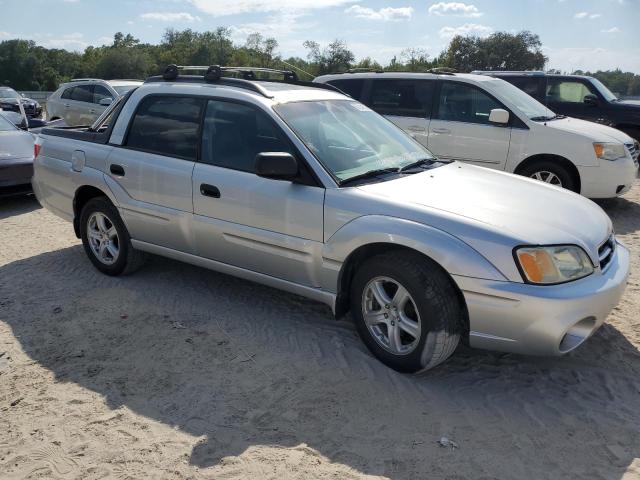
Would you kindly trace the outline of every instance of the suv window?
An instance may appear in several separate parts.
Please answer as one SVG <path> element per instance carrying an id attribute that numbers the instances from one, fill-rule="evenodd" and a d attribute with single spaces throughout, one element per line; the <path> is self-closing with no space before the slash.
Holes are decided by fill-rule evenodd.
<path id="1" fill-rule="evenodd" d="M 294 154 L 288 142 L 273 122 L 266 114 L 252 107 L 235 103 L 213 100 L 209 100 L 207 106 L 203 128 L 202 143 L 202 162 L 221 167 L 250 172 L 254 172 L 255 159 L 258 153 L 265 152 L 287 152 Z"/>
<path id="2" fill-rule="evenodd" d="M 94 103 L 98 104 L 102 99 L 107 98 L 112 98 L 113 100 L 113 96 L 104 86 L 100 85 L 95 85 L 94 88 L 93 99 L 93 103 Z"/>
<path id="3" fill-rule="evenodd" d="M 357 100 L 361 100 L 365 81 L 364 79 L 342 79 L 340 80 L 334 80 L 328 83 L 336 87 L 352 97 Z"/>
<path id="4" fill-rule="evenodd" d="M 440 94 L 437 118 L 443 120 L 482 124 L 489 124 L 489 117 L 491 109 L 504 108 L 504 107 L 487 94 L 476 87 L 459 82 L 443 82 Z"/>
<path id="5" fill-rule="evenodd" d="M 72 87 L 65 89 L 61 96 L 61 98 L 66 99 L 71 99 L 72 94 L 75 87 Z"/>
<path id="6" fill-rule="evenodd" d="M 535 98 L 540 96 L 539 84 L 540 86 L 539 78 L 533 77 L 524 77 L 507 76 L 503 77 L 497 77 L 507 81 L 526 93 Z"/>
<path id="7" fill-rule="evenodd" d="M 74 88 L 71 94 L 71 100 L 83 102 L 92 103 L 93 101 L 93 85 L 79 85 Z"/>
<path id="8" fill-rule="evenodd" d="M 568 103 L 584 103 L 584 97 L 588 95 L 596 95 L 598 94 L 586 84 L 582 82 L 574 80 L 548 79 L 547 94 L 549 101 Z"/>
<path id="9" fill-rule="evenodd" d="M 145 98 L 140 103 L 129 127 L 129 132 L 126 143 L 128 147 L 162 155 L 181 158 L 196 161 L 199 139 L 199 130 L 203 104 L 202 100 L 190 97 L 166 96 L 157 96 L 153 95 Z"/>
<path id="10" fill-rule="evenodd" d="M 433 96 L 433 88 L 434 82 L 427 80 L 417 80 L 392 79 L 388 80 L 374 80 L 372 84 L 369 106 L 377 112 L 383 115 L 390 115 L 410 117 L 428 118 L 431 114 L 431 108 Z"/>

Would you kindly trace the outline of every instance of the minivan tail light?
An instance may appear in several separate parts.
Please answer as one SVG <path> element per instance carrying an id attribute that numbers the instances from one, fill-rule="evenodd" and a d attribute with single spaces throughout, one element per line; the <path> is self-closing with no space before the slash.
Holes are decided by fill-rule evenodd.
<path id="1" fill-rule="evenodd" d="M 34 143 L 34 158 L 37 158 L 39 154 L 41 149 L 41 145 L 37 144 L 39 143 Z"/>

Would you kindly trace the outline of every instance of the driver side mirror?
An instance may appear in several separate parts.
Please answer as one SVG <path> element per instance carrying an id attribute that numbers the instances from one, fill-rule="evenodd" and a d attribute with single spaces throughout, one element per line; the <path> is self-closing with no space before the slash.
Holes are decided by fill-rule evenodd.
<path id="1" fill-rule="evenodd" d="M 109 97 L 105 97 L 99 100 L 99 105 L 104 106 L 109 106 L 113 102 L 113 98 Z"/>
<path id="2" fill-rule="evenodd" d="M 509 111 L 502 109 L 491 109 L 489 117 L 489 122 L 496 124 L 504 125 L 508 124 L 509 120 Z"/>
<path id="3" fill-rule="evenodd" d="M 599 102 L 598 101 L 598 97 L 595 95 L 591 94 L 587 94 L 583 99 L 583 103 L 590 106 L 597 106 Z"/>
<path id="4" fill-rule="evenodd" d="M 291 181 L 298 177 L 299 168 L 297 159 L 289 153 L 285 152 L 263 152 L 256 155 L 255 166 L 255 172 L 258 176 L 278 180 L 286 180 Z"/>

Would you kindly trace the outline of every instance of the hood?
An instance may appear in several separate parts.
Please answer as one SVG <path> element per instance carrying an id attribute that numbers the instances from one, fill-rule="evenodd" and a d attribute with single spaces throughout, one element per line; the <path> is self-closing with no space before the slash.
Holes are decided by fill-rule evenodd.
<path id="1" fill-rule="evenodd" d="M 19 130 L 14 131 L 0 132 L 0 163 L 6 160 L 25 158 L 32 158 L 34 151 L 34 136 L 27 132 Z"/>
<path id="2" fill-rule="evenodd" d="M 630 106 L 638 108 L 640 111 L 640 100 L 619 100 L 614 103 L 621 105 Z"/>
<path id="3" fill-rule="evenodd" d="M 502 244 L 511 244 L 511 248 L 520 245 L 576 244 L 584 248 L 593 258 L 597 258 L 597 249 L 606 239 L 612 230 L 611 221 L 601 208 L 593 202 L 575 193 L 530 179 L 480 167 L 455 162 L 426 172 L 379 183 L 365 185 L 358 188 L 372 195 L 392 201 L 398 205 L 413 210 L 412 220 L 440 227 L 439 220 L 443 213 L 447 218 L 446 231 L 462 239 L 482 253 L 487 249 L 482 247 L 483 239 L 479 239 L 478 231 L 470 226 L 480 221 L 492 235 L 502 238 Z M 451 227 L 451 214 L 459 220 Z"/>
<path id="4" fill-rule="evenodd" d="M 556 129 L 577 134 L 587 138 L 595 142 L 611 142 L 630 143 L 634 141 L 625 133 L 610 127 L 596 123 L 569 117 L 560 119 L 548 121 L 546 126 Z"/>

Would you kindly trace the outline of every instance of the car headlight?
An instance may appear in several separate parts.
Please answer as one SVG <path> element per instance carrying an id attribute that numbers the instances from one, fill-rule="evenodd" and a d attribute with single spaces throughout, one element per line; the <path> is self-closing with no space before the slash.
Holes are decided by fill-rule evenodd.
<path id="1" fill-rule="evenodd" d="M 594 270 L 593 264 L 584 250 L 577 246 L 567 245 L 559 246 L 537 247 L 522 247 L 515 250 L 515 254 L 520 270 L 527 282 L 537 284 L 557 284 L 576 280 L 590 275 Z"/>
<path id="2" fill-rule="evenodd" d="M 611 161 L 626 157 L 627 153 L 625 146 L 621 143 L 594 143 L 593 145 L 596 157 L 603 160 L 607 160 Z"/>

